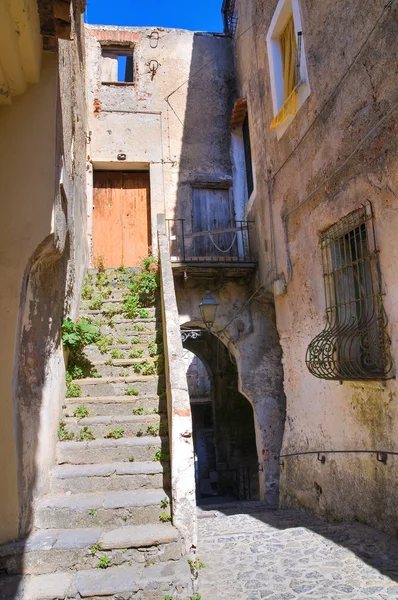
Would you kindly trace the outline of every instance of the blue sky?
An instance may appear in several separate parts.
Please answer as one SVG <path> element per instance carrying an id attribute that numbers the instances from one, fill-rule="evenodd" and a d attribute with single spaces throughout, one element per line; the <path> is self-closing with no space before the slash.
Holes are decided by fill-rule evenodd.
<path id="1" fill-rule="evenodd" d="M 221 8 L 222 0 L 200 0 L 196 2 L 189 0 L 87 0 L 87 12 L 85 16 L 86 23 L 94 24 L 140 26 L 157 26 L 217 32 L 222 31 Z"/>

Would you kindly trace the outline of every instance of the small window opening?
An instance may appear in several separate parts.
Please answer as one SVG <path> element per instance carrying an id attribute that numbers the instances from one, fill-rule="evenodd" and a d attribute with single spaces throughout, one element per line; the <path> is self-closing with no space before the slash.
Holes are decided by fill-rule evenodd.
<path id="1" fill-rule="evenodd" d="M 322 253 L 326 306 L 326 325 L 324 330 L 314 338 L 308 347 L 306 361 L 310 372 L 317 377 L 324 379 L 347 380 L 387 379 L 391 371 L 390 341 L 386 331 L 386 316 L 383 308 L 378 256 L 374 235 L 372 205 L 369 203 L 345 217 L 321 234 L 320 239 Z"/>
<path id="2" fill-rule="evenodd" d="M 243 123 L 242 128 L 244 148 L 245 161 L 246 171 L 246 179 L 247 183 L 248 197 L 250 198 L 254 188 L 253 174 L 252 165 L 252 158 L 251 149 L 250 134 L 248 118 L 247 113 Z"/>
<path id="3" fill-rule="evenodd" d="M 133 49 L 128 47 L 120 47 L 102 46 L 102 72 L 101 79 L 102 83 L 132 83 L 134 79 Z"/>

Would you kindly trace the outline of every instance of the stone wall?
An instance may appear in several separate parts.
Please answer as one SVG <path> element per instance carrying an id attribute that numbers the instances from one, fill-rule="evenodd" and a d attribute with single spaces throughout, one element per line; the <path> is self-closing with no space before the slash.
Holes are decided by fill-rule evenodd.
<path id="1" fill-rule="evenodd" d="M 358 1 L 348 3 L 299 1 L 304 42 L 311 94 L 282 135 L 269 129 L 273 114 L 269 65 L 265 40 L 278 0 L 256 2 L 238 1 L 239 20 L 235 44 L 239 94 L 248 100 L 255 182 L 255 189 L 249 201 L 249 217 L 256 221 L 257 245 L 261 278 L 271 269 L 275 277 L 283 273 L 288 282 L 287 293 L 276 298 L 276 317 L 283 353 L 284 385 L 287 401 L 287 412 L 283 453 L 318 450 L 397 450 L 398 400 L 395 379 L 384 382 L 325 381 L 312 376 L 306 368 L 305 357 L 308 344 L 323 329 L 325 322 L 325 297 L 318 234 L 367 201 L 373 204 L 383 290 L 393 361 L 397 360 L 397 292 L 395 264 L 398 252 L 396 241 L 398 184 L 397 154 L 398 100 L 393 66 L 397 61 L 398 18 L 395 4 L 377 0 L 366 5 Z M 283 506 L 300 506 L 325 517 L 356 519 L 391 530 L 392 523 L 397 533 L 397 457 L 389 456 L 386 465 L 377 461 L 375 454 L 348 454 L 326 455 L 326 462 L 318 462 L 316 454 L 285 459 L 281 488 Z M 287 212 L 287 246 L 282 217 Z M 290 282 L 287 249 L 293 264 Z"/>
<path id="2" fill-rule="evenodd" d="M 85 136 L 84 65 L 81 47 L 80 14 L 76 7 L 74 26 L 75 42 L 59 42 L 59 53 L 43 53 L 40 81 L 11 104 L 0 108 L 1 134 L 0 138 L 2 217 L 1 221 L 2 259 L 0 267 L 3 289 L 0 302 L 3 339 L 0 361 L 0 375 L 2 383 L 2 409 L 1 454 L 8 459 L 1 462 L 1 476 L 4 492 L 0 506 L 0 541 L 6 541 L 26 532 L 30 528 L 32 500 L 47 489 L 49 472 L 53 463 L 60 410 L 65 390 L 65 369 L 60 340 L 60 326 L 63 315 L 76 316 L 80 288 L 86 264 Z"/>

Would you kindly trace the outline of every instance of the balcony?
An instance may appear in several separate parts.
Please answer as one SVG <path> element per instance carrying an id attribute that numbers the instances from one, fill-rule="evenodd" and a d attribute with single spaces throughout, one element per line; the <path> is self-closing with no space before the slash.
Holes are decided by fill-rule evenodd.
<path id="1" fill-rule="evenodd" d="M 234 221 L 232 226 L 227 228 L 204 231 L 188 231 L 184 219 L 166 219 L 166 232 L 168 237 L 173 270 L 182 271 L 189 271 L 201 269 L 223 269 L 239 276 L 240 273 L 255 269 L 257 262 L 252 254 L 251 241 L 251 230 L 254 224 L 250 221 Z"/>

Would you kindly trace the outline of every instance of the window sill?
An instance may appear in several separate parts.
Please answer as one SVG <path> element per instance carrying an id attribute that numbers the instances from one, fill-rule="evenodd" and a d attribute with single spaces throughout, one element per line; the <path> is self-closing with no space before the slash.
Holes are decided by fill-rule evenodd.
<path id="1" fill-rule="evenodd" d="M 102 81 L 101 84 L 101 85 L 110 86 L 119 86 L 123 87 L 134 86 L 136 85 L 136 82 L 106 82 Z"/>

